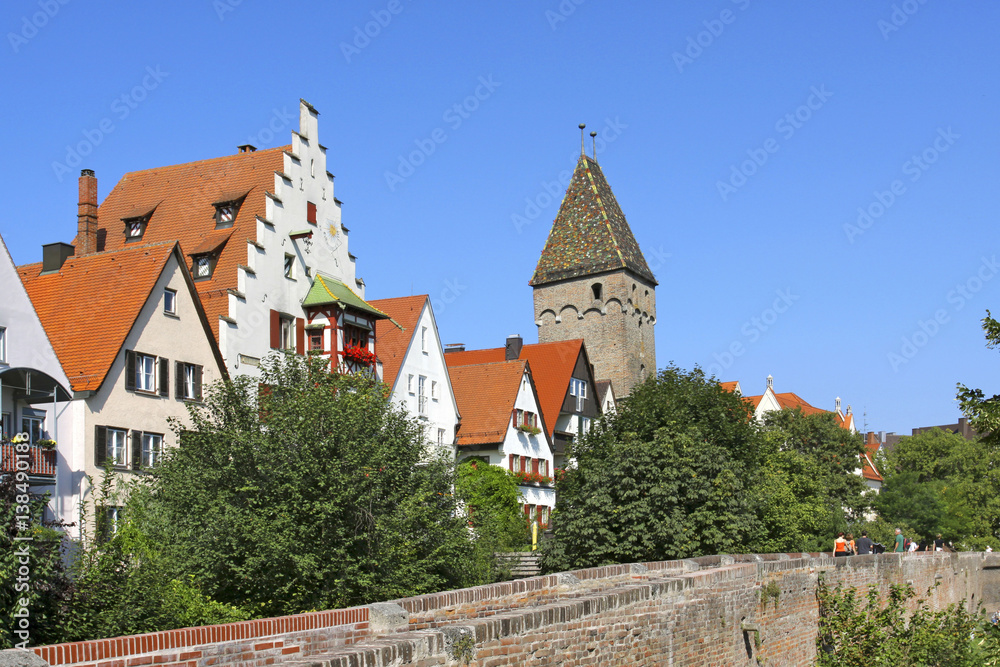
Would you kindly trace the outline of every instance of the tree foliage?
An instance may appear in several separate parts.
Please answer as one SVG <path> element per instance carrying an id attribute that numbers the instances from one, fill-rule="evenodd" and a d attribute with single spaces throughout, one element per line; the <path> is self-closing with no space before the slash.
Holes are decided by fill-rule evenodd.
<path id="1" fill-rule="evenodd" d="M 977 667 L 997 664 L 1000 634 L 994 626 L 981 617 L 967 611 L 963 602 L 934 612 L 928 600 L 934 591 L 928 591 L 926 598 L 915 600 L 915 609 L 908 611 L 907 605 L 916 595 L 911 585 L 892 585 L 885 601 L 874 586 L 863 596 L 853 587 L 845 590 L 841 585 L 832 590 L 821 579 L 817 591 L 820 608 L 816 666 L 821 667 L 902 667 L 915 666 L 940 667 Z"/>
<path id="2" fill-rule="evenodd" d="M 262 364 L 260 382 L 244 377 L 210 388 L 203 405 L 191 407 L 191 428 L 180 432 L 181 444 L 151 473 L 141 528 L 159 547 L 173 577 L 193 576 L 210 598 L 251 608 L 255 614 L 275 615 L 338 607 L 429 592 L 464 583 L 470 547 L 465 524 L 456 513 L 449 463 L 429 458 L 423 429 L 399 407 L 392 404 L 386 387 L 368 377 L 333 375 L 322 359 L 275 355 Z"/>
<path id="3" fill-rule="evenodd" d="M 960 404 L 960 409 L 968 417 L 970 425 L 991 445 L 1000 447 L 1000 395 L 995 394 L 988 397 L 982 389 L 971 389 L 958 382 L 957 387 L 958 391 L 957 398 Z M 986 316 L 982 321 L 982 325 L 985 335 L 987 348 L 996 349 L 1000 344 L 1000 322 L 991 317 L 991 312 L 987 309 Z"/>
<path id="4" fill-rule="evenodd" d="M 517 482 L 511 474 L 505 469 L 475 460 L 469 460 L 458 465 L 455 491 L 464 508 L 467 521 L 473 533 L 474 550 L 471 563 L 471 583 L 478 585 L 489 583 L 505 578 L 509 573 L 496 558 L 495 553 L 514 550 L 523 545 L 526 539 L 525 519 L 521 510 L 522 502 Z"/>
<path id="5" fill-rule="evenodd" d="M 744 550 L 758 528 L 757 505 L 751 482 L 759 475 L 761 439 L 748 405 L 736 395 L 724 390 L 698 368 L 687 373 L 671 365 L 635 388 L 615 413 L 599 420 L 588 435 L 572 446 L 569 453 L 576 460 L 559 483 L 555 516 L 555 537 L 546 547 L 546 569 L 551 570 L 569 569 L 618 562 L 637 562 Z"/>

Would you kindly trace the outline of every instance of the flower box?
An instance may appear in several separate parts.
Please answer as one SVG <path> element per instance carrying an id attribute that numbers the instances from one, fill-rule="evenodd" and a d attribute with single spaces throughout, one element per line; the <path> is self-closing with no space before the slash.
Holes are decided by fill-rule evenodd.
<path id="1" fill-rule="evenodd" d="M 376 360 L 375 354 L 371 352 L 366 348 L 347 345 L 344 349 L 343 355 L 345 360 L 348 360 L 364 366 L 372 366 Z"/>

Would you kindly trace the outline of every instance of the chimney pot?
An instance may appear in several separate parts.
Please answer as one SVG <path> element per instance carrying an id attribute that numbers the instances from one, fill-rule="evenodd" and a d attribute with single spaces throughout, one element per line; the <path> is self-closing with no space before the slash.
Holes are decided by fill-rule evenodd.
<path id="1" fill-rule="evenodd" d="M 251 153 L 256 151 L 258 149 L 254 146 L 249 144 L 238 145 L 238 153 Z"/>
<path id="2" fill-rule="evenodd" d="M 93 170 L 83 168 L 79 180 L 78 227 L 77 231 L 79 255 L 83 256 L 97 252 L 98 200 L 97 181 Z"/>

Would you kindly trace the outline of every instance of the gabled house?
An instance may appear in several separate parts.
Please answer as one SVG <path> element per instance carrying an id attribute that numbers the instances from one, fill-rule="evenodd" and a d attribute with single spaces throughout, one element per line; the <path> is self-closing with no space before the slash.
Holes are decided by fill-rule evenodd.
<path id="1" fill-rule="evenodd" d="M 602 413 L 602 405 L 596 389 L 597 385 L 584 341 L 580 339 L 524 345 L 520 336 L 509 336 L 504 347 L 470 351 L 449 349 L 444 356 L 450 369 L 470 364 L 492 363 L 522 359 L 530 362 L 557 469 L 564 468 L 567 462 L 566 448 L 575 438 L 589 430 L 591 422 Z"/>
<path id="2" fill-rule="evenodd" d="M 427 440 L 442 452 L 455 457 L 455 431 L 460 417 L 430 299 L 427 295 L 415 296 L 383 299 L 370 301 L 372 306 L 387 314 L 391 319 L 382 319 L 375 322 L 375 337 L 378 342 L 378 359 L 381 370 L 381 380 L 391 388 L 394 402 L 403 404 L 409 412 L 424 424 Z"/>
<path id="3" fill-rule="evenodd" d="M 458 407 L 462 417 L 456 436 L 458 462 L 472 458 L 505 468 L 517 476 L 526 518 L 544 527 L 549 525 L 550 512 L 555 507 L 555 490 L 552 483 L 554 468 L 547 428 L 530 366 L 525 359 L 454 366 L 448 368 Z"/>
<path id="4" fill-rule="evenodd" d="M 616 411 L 617 400 L 614 392 L 612 380 L 596 380 L 597 400 L 600 407 L 601 414 L 608 414 Z"/>
<path id="5" fill-rule="evenodd" d="M 877 469 L 874 460 L 881 444 L 874 432 L 867 432 L 865 442 L 865 452 L 862 461 L 861 473 L 868 487 L 874 490 L 876 493 L 880 491 L 884 479 Z"/>
<path id="6" fill-rule="evenodd" d="M 301 100 L 298 132 L 291 132 L 291 144 L 261 151 L 249 145 L 240 146 L 234 155 L 126 173 L 97 209 L 96 178 L 87 187 L 88 202 L 93 208 L 93 216 L 80 224 L 76 240 L 77 254 L 122 249 L 145 243 L 177 242 L 230 373 L 255 373 L 262 357 L 273 350 L 282 349 L 304 353 L 306 344 L 305 317 L 302 306 L 321 272 L 363 300 L 365 284 L 356 274 L 356 258 L 348 249 L 348 229 L 341 223 L 341 203 L 334 195 L 334 175 L 328 171 L 327 149 L 318 140 L 318 110 Z"/>
<path id="7" fill-rule="evenodd" d="M 57 476 L 67 474 L 64 453 L 72 447 L 73 435 L 67 409 L 70 385 L 22 283 L 4 242 L 0 236 L 0 321 L 0 475 L 20 474 L 19 481 L 28 483 L 33 492 L 54 494 Z M 50 500 L 48 519 L 56 516 L 55 502 Z M 27 435 L 27 441 L 22 443 L 18 435 Z"/>
<path id="8" fill-rule="evenodd" d="M 46 247 L 43 262 L 19 267 L 18 273 L 65 373 L 73 397 L 65 409 L 71 422 L 69 445 L 58 442 L 59 464 L 55 509 L 59 519 L 80 524 L 77 508 L 91 497 L 92 487 L 85 482 L 88 475 L 99 485 L 106 464 L 128 477 L 156 465 L 164 450 L 178 444 L 167 419 L 188 420 L 187 403 L 201 401 L 204 386 L 226 376 L 225 366 L 180 247 L 176 242 L 133 245 L 120 249 L 74 255 L 74 247 L 56 243 Z"/>

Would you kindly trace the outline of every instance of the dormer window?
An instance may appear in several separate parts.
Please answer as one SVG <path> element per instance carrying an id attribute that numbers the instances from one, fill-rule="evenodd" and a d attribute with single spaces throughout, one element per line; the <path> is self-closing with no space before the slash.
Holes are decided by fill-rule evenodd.
<path id="1" fill-rule="evenodd" d="M 124 220 L 125 224 L 125 230 L 126 242 L 137 241 L 142 239 L 148 221 L 148 217 L 144 216 L 143 217 L 129 218 Z"/>
<path id="2" fill-rule="evenodd" d="M 195 280 L 210 278 L 213 272 L 216 258 L 214 254 L 202 254 L 193 257 L 192 273 Z"/>
<path id="3" fill-rule="evenodd" d="M 238 202 L 226 202 L 216 204 L 216 229 L 228 228 L 233 226 L 238 210 Z"/>

